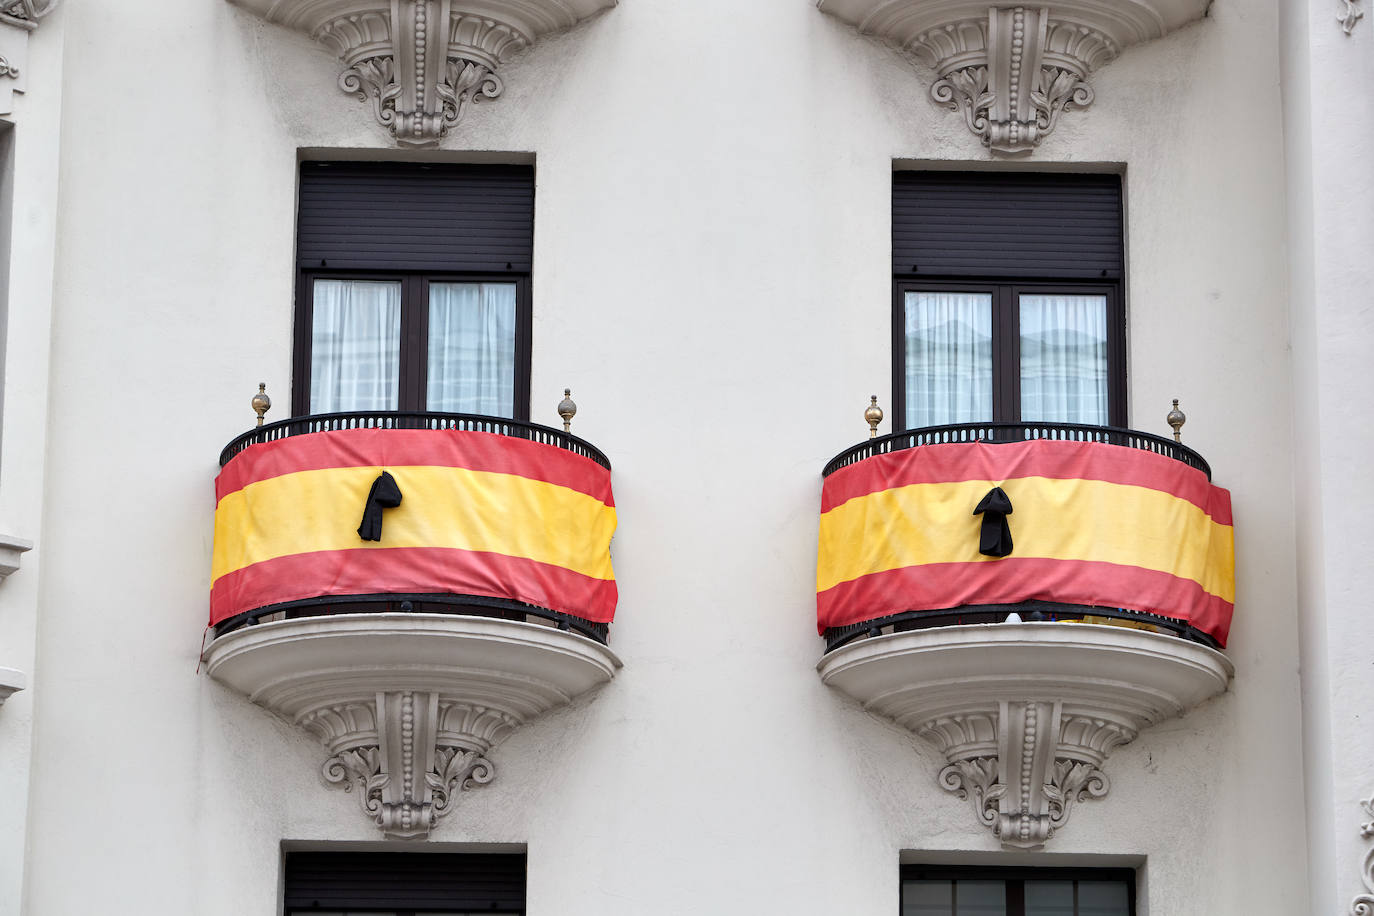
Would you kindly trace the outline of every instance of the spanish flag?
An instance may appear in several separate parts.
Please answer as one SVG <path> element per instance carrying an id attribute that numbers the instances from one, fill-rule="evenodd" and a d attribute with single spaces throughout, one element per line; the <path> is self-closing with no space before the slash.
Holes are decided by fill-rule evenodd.
<path id="1" fill-rule="evenodd" d="M 597 622 L 611 622 L 618 597 L 608 548 L 617 523 L 608 469 L 566 449 L 521 438 L 464 430 L 354 429 L 313 433 L 252 445 L 229 461 L 217 479 L 210 624 L 244 613 L 283 603 L 327 596 L 398 594 L 455 594 L 511 599 Z M 380 541 L 362 540 L 358 527 L 374 483 L 383 471 L 390 473 L 403 498 L 384 512 Z"/>
<path id="2" fill-rule="evenodd" d="M 1233 532 L 1229 491 L 1212 485 L 1204 473 L 1170 457 L 1128 447 L 1089 442 L 1036 440 L 1011 443 L 972 442 L 928 445 L 874 456 L 836 470 L 823 486 L 817 573 L 818 628 L 823 631 L 911 610 L 932 610 L 1036 600 L 1143 611 L 1189 624 L 1225 643 L 1233 610 L 1235 586 Z M 998 558 L 979 553 L 981 521 L 973 509 L 998 486 L 1013 506 L 1008 518 L 1014 547 L 1010 555 Z"/>

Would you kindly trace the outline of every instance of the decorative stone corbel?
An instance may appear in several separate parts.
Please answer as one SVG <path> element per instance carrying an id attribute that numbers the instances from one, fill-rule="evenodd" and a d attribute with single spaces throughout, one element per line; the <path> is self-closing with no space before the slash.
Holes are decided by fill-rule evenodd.
<path id="1" fill-rule="evenodd" d="M 52 12 L 58 4 L 58 0 L 0 0 L 0 115 L 7 114 L 13 110 L 13 92 L 25 92 L 26 84 L 28 37 L 30 32 L 37 28 L 40 20 Z"/>
<path id="2" fill-rule="evenodd" d="M 972 802 L 976 817 L 1009 848 L 1039 848 L 1067 823 L 1074 804 L 1089 798 L 1105 798 L 1111 786 L 1101 767 L 1111 750 L 1136 738 L 1136 732 L 1126 724 L 1099 718 L 1064 715 L 1062 702 L 1002 702 L 994 712 L 947 716 L 930 720 L 917 727 L 917 734 L 935 744 L 950 762 L 937 776 L 940 787 Z"/>
<path id="3" fill-rule="evenodd" d="M 1095 98 L 1088 79 L 1095 70 L 1115 58 L 1125 47 L 1161 36 L 1204 15 L 1209 0 L 1144 0 L 1126 5 L 1114 0 L 1083 0 L 1051 6 L 991 6 L 984 0 L 949 0 L 940 4 L 917 0 L 818 0 L 819 8 L 857 26 L 863 32 L 890 40 L 937 73 L 929 93 L 937 104 L 962 113 L 969 129 L 992 151 L 1004 154 L 1029 153 L 1054 130 L 1063 112 L 1089 107 Z"/>
<path id="4" fill-rule="evenodd" d="M 345 64 L 338 81 L 341 89 L 370 104 L 375 119 L 389 131 L 400 146 L 432 147 L 461 120 L 470 102 L 499 97 L 505 87 L 497 70 L 511 55 L 531 45 L 540 34 L 571 26 L 600 10 L 614 5 L 617 0 L 232 0 L 266 19 L 305 32 L 335 53 Z"/>
<path id="5" fill-rule="evenodd" d="M 494 709 L 460 703 L 428 691 L 398 691 L 377 694 L 374 702 L 327 707 L 310 712 L 300 724 L 319 738 L 331 752 L 321 771 L 326 781 L 355 792 L 363 813 L 373 819 L 389 839 L 425 838 L 441 817 L 450 812 L 460 791 L 491 782 L 495 775 L 494 765 L 484 754 L 520 723 L 511 716 Z"/>

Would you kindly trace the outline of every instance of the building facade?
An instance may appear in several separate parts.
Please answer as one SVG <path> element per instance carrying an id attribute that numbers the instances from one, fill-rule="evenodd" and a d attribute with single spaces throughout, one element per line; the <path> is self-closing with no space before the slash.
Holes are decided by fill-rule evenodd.
<path id="1" fill-rule="evenodd" d="M 832 913 L 1336 914 L 1374 912 L 1374 753 L 1367 511 L 1374 502 L 1367 354 L 1373 341 L 1373 27 L 1366 0 L 1070 0 L 1042 8 L 937 0 L 0 0 L 0 297 L 5 313 L 0 458 L 0 869 L 0 914 L 317 912 Z M 921 604 L 897 587 L 838 603 L 829 643 L 816 635 L 817 593 L 880 568 L 901 567 L 903 509 L 829 530 L 831 458 L 867 441 L 874 394 L 878 437 L 951 422 L 1129 427 L 1160 439 L 1023 435 L 1035 448 L 1074 443 L 1171 470 L 1169 513 L 1223 489 L 1185 599 L 1167 609 L 1123 570 L 1193 563 L 1180 515 L 1131 528 L 1096 600 L 1051 589 Z M 979 473 L 1011 495 L 1011 555 L 1114 505 L 1097 485 L 1127 471 L 1109 468 Z M 265 423 L 341 410 L 371 411 L 355 451 L 306 456 L 341 425 L 278 427 L 217 462 L 226 443 L 253 429 L 259 382 L 273 401 Z M 455 897 L 328 897 L 347 875 L 396 875 L 430 854 Z M 890 439 L 851 466 L 941 447 L 1023 447 L 977 431 L 955 443 Z M 424 451 L 444 431 L 503 442 L 485 466 Z M 353 520 L 374 498 L 380 548 L 314 527 L 326 510 Z M 229 510 L 289 471 L 347 476 Z M 1075 335 L 1058 363 L 1028 315 L 1033 299 Z M 1045 514 L 1026 479 L 1089 482 Z M 389 559 L 460 539 L 471 566 Z M 497 417 L 488 426 L 382 418 L 396 410 Z M 341 565 L 263 568 L 253 565 L 327 549 Z M 454 471 L 451 512 L 415 469 Z M 388 542 L 426 510 L 434 540 Z M 986 402 L 947 381 L 970 358 Z M 956 585 L 1000 567 L 974 550 Z M 453 316 L 481 301 L 481 328 L 447 329 Z M 345 314 L 365 301 L 377 326 L 355 334 Z M 488 501 L 497 521 L 441 527 Z M 1187 415 L 1179 451 L 1166 418 L 1175 397 Z M 399 509 L 369 484 L 392 467 Z M 938 625 L 893 611 L 964 609 Z M 963 743 L 947 736 L 981 716 L 989 729 Z M 363 550 L 373 584 L 347 580 Z M 1225 605 L 1226 627 L 1192 614 Z"/>

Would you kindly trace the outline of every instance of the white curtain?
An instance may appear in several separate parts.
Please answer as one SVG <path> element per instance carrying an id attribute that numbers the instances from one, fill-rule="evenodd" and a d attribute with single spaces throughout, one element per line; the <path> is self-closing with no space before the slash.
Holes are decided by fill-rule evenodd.
<path id="1" fill-rule="evenodd" d="M 510 417 L 514 411 L 516 286 L 509 283 L 430 283 L 430 299 L 427 404 L 429 410 L 483 414 Z"/>
<path id="2" fill-rule="evenodd" d="M 401 283 L 392 281 L 315 279 L 313 286 L 313 304 L 311 386 L 311 413 L 342 411 L 397 409 L 399 401 L 399 362 Z"/>
<path id="3" fill-rule="evenodd" d="M 964 422 L 990 421 L 992 417 L 992 296 L 985 293 L 937 292 L 907 292 L 905 298 L 905 325 L 906 429 Z"/>
<path id="4" fill-rule="evenodd" d="M 1108 423 L 1107 351 L 1107 305 L 1105 296 L 1083 295 L 1021 295 L 1020 300 L 1021 416 L 1024 421 L 1053 421 L 1104 425 Z"/>

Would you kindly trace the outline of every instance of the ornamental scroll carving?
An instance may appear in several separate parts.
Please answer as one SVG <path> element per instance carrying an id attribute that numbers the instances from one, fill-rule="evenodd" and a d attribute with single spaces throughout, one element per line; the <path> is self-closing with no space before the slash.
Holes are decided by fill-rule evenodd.
<path id="1" fill-rule="evenodd" d="M 1106 797 L 1111 784 L 1100 767 L 1112 750 L 1135 739 L 1136 732 L 1125 725 L 1101 718 L 1065 714 L 1061 702 L 1001 702 L 996 712 L 946 716 L 925 722 L 916 732 L 936 745 L 950 762 L 938 775 L 939 787 L 971 802 L 979 822 L 991 829 L 1005 847 L 1032 849 L 1041 847 L 1066 824 L 1076 803 Z"/>
<path id="2" fill-rule="evenodd" d="M 540 34 L 571 25 L 600 9 L 614 5 L 613 0 L 341 0 L 233 0 L 270 20 L 305 32 L 335 53 L 344 64 L 338 80 L 339 88 L 367 104 L 376 122 L 387 129 L 399 146 L 433 147 L 462 120 L 471 103 L 499 98 L 505 87 L 498 70 L 511 56 L 532 44 Z"/>
<path id="3" fill-rule="evenodd" d="M 56 9 L 59 0 L 0 0 L 0 115 L 9 114 L 13 109 L 13 96 L 15 92 L 25 92 L 28 66 L 28 47 L 29 33 L 37 28 L 41 20 Z"/>
<path id="4" fill-rule="evenodd" d="M 1348 911 L 1351 916 L 1374 916 L 1374 846 L 1367 851 L 1362 863 L 1361 876 L 1366 892 L 1357 896 L 1352 900 Z M 1374 795 L 1359 802 L 1366 816 L 1369 820 L 1361 825 L 1360 830 L 1361 839 L 1374 839 Z"/>
<path id="5" fill-rule="evenodd" d="M 444 699 L 430 691 L 378 692 L 374 702 L 351 703 L 319 709 L 302 720 L 302 726 L 317 736 L 332 752 L 321 768 L 324 780 L 354 794 L 364 815 L 372 819 L 387 837 L 397 839 L 424 839 L 441 818 L 452 811 L 460 792 L 492 782 L 496 768 L 485 755 L 491 746 L 520 724 L 503 712 Z"/>

